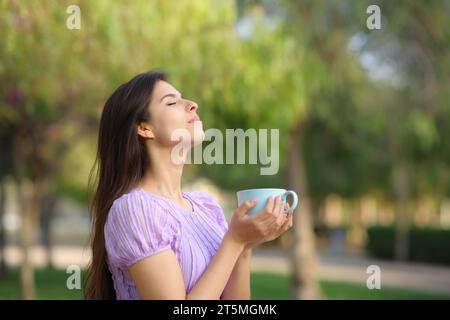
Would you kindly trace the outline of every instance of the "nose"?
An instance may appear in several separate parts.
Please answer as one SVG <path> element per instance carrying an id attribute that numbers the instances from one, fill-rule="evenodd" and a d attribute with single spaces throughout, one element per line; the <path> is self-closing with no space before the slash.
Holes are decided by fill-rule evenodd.
<path id="1" fill-rule="evenodd" d="M 192 101 L 188 101 L 188 110 L 191 112 L 195 111 L 199 108 L 198 107 L 197 103 L 196 103 Z"/>

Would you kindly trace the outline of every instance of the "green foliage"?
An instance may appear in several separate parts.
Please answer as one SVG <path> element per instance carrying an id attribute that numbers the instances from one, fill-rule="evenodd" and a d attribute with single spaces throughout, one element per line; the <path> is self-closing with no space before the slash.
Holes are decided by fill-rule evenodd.
<path id="1" fill-rule="evenodd" d="M 366 246 L 367 250 L 372 256 L 385 259 L 393 259 L 394 257 L 395 233 L 395 229 L 391 227 L 374 226 L 367 229 L 367 242 Z"/>
<path id="2" fill-rule="evenodd" d="M 408 259 L 409 261 L 433 263 L 444 264 L 450 265 L 450 253 L 446 244 L 450 244 L 450 230 L 446 229 L 420 228 L 412 228 L 409 232 L 409 254 Z M 393 259 L 394 255 L 395 237 L 395 229 L 391 226 L 375 226 L 368 229 L 368 234 L 367 249 L 370 254 L 375 257 L 389 259 Z"/>
<path id="3" fill-rule="evenodd" d="M 132 4 L 115 1 L 79 1 L 82 21 L 81 30 L 69 30 L 65 27 L 67 3 L 31 1 L 25 3 L 2 0 L 0 5 L 0 130 L 2 155 L 9 155 L 19 139 L 28 149 L 27 166 L 32 173 L 34 167 L 33 146 L 38 146 L 48 167 L 56 171 L 54 181 L 63 194 L 83 199 L 79 190 L 84 189 L 95 149 L 96 126 L 103 103 L 116 86 L 137 73 L 154 68 L 162 68 L 169 72 L 170 80 L 186 97 L 197 101 L 205 128 L 280 128 L 280 173 L 275 176 L 259 176 L 259 166 L 226 165 L 190 167 L 191 173 L 208 177 L 219 185 L 232 190 L 242 187 L 281 185 L 287 169 L 285 156 L 289 143 L 288 134 L 293 125 L 300 123 L 304 131 L 302 147 L 310 192 L 319 199 L 332 192 L 348 198 L 374 192 L 393 199 L 390 174 L 397 161 L 407 162 L 413 197 L 425 193 L 435 193 L 439 196 L 450 195 L 450 145 L 446 138 L 450 133 L 450 84 L 449 33 L 447 23 L 449 8 L 438 1 L 406 1 L 400 2 L 378 1 L 387 22 L 377 33 L 365 28 L 367 1 L 279 1 L 269 6 L 265 1 L 240 2 L 199 0 L 189 1 L 137 1 Z M 403 77 L 403 86 L 393 86 L 390 79 L 374 79 L 371 71 L 361 65 L 362 55 L 375 57 L 375 64 L 392 60 L 396 77 Z M 348 44 L 360 38 L 361 47 L 351 51 Z M 250 30 L 246 36 L 238 27 L 245 23 Z M 25 126 L 34 139 L 20 135 Z M 80 143 L 87 146 L 74 154 Z"/>

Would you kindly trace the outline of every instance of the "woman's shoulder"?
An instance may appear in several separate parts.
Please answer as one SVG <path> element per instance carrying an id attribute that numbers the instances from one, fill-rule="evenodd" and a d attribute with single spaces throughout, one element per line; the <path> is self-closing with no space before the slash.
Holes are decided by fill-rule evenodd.
<path id="1" fill-rule="evenodd" d="M 114 201 L 107 218 L 104 229 L 105 243 L 108 255 L 112 262 L 122 267 L 127 267 L 136 262 L 146 257 L 171 247 L 173 238 L 179 236 L 180 232 L 179 225 L 174 222 L 167 213 L 154 203 L 143 193 L 138 190 L 133 190 L 119 197 Z"/>
<path id="2" fill-rule="evenodd" d="M 158 198 L 154 198 L 144 192 L 139 188 L 135 188 L 133 189 L 114 200 L 109 212 L 111 216 L 126 216 L 132 218 L 149 217 L 154 219 L 157 218 L 162 218 L 159 216 L 165 216 L 167 220 L 168 215 L 165 212 L 167 208 L 161 202 Z"/>
<path id="3" fill-rule="evenodd" d="M 153 205 L 156 204 L 161 205 L 162 203 L 160 197 L 150 194 L 152 193 L 147 192 L 140 188 L 134 188 L 115 199 L 112 205 L 113 207 L 115 206 L 134 205 L 139 204 L 137 205 L 142 205 L 150 203 Z"/>
<path id="4" fill-rule="evenodd" d="M 113 201 L 113 206 L 122 205 L 125 203 L 132 201 L 136 201 L 137 200 L 139 195 L 138 191 L 139 190 L 135 188 L 121 195 Z"/>
<path id="5" fill-rule="evenodd" d="M 140 205 L 144 199 L 143 198 L 138 189 L 133 189 L 128 192 L 123 194 L 114 200 L 111 207 L 110 211 L 113 212 L 120 211 L 120 209 L 123 209 L 133 207 L 137 205 Z"/>

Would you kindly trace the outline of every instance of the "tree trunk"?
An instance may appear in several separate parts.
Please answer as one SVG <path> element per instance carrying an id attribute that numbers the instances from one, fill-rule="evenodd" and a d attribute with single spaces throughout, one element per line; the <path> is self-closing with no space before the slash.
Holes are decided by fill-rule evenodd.
<path id="1" fill-rule="evenodd" d="M 22 254 L 23 258 L 21 268 L 21 298 L 24 300 L 30 300 L 35 299 L 35 288 L 34 269 L 33 262 L 31 258 L 31 251 L 33 247 L 33 243 L 35 232 L 35 225 L 39 203 L 36 199 L 37 195 L 37 187 L 29 183 L 22 182 L 20 186 L 20 191 L 21 203 L 23 203 L 22 212 L 21 244 L 22 248 Z"/>
<path id="2" fill-rule="evenodd" d="M 56 198 L 52 192 L 47 189 L 42 202 L 42 207 L 40 217 L 41 217 L 40 222 L 40 227 L 42 238 L 41 238 L 43 246 L 44 246 L 46 254 L 46 260 L 47 268 L 54 268 L 52 257 L 52 252 L 51 229 L 51 225 L 54 215 L 54 210 L 56 202 Z"/>
<path id="3" fill-rule="evenodd" d="M 5 194 L 4 181 L 0 181 L 0 279 L 5 277 L 7 272 L 6 260 L 4 251 L 6 246 L 6 238 L 5 229 L 3 223 L 4 221 L 3 216 L 4 218 L 5 204 Z"/>
<path id="4" fill-rule="evenodd" d="M 395 259 L 399 261 L 406 261 L 409 256 L 409 238 L 410 222 L 408 208 L 409 191 L 408 178 L 408 173 L 405 164 L 399 161 L 395 165 L 393 175 L 393 183 L 397 202 L 395 207 L 396 211 L 396 221 L 395 244 L 394 252 L 395 254 Z"/>
<path id="5" fill-rule="evenodd" d="M 300 122 L 290 132 L 288 152 L 286 179 L 289 188 L 297 192 L 299 196 L 299 204 L 294 214 L 293 230 L 294 234 L 294 242 L 291 251 L 291 255 L 293 275 L 294 294 L 297 299 L 321 299 L 320 289 L 316 273 L 318 265 L 315 246 L 315 239 L 313 229 L 313 225 L 310 200 L 307 186 L 306 173 L 301 146 L 303 134 Z"/>
<path id="6" fill-rule="evenodd" d="M 21 214 L 22 222 L 20 233 L 22 260 L 20 275 L 21 298 L 25 300 L 30 300 L 35 299 L 35 290 L 34 267 L 31 257 L 31 253 L 36 227 L 37 218 L 39 213 L 39 204 L 41 188 L 41 179 L 35 177 L 34 183 L 26 179 L 26 167 L 27 163 L 25 159 L 29 159 L 25 142 L 26 137 L 21 136 L 20 132 L 14 137 L 13 150 L 13 155 L 14 169 L 18 184 L 18 198 L 19 210 Z"/>

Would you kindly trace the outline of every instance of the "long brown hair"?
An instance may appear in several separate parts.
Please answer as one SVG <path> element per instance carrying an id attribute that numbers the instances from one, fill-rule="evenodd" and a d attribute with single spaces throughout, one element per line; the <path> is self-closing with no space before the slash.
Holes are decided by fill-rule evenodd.
<path id="1" fill-rule="evenodd" d="M 139 138 L 136 128 L 138 123 L 150 120 L 149 105 L 154 86 L 160 80 L 166 80 L 166 74 L 160 71 L 153 71 L 140 74 L 117 88 L 107 101 L 103 109 L 99 127 L 97 156 L 89 180 L 89 185 L 95 189 L 90 208 L 92 216 L 91 246 L 92 252 L 92 259 L 87 272 L 85 295 L 85 299 L 117 299 L 113 285 L 112 277 L 107 264 L 107 255 L 105 245 L 104 226 L 113 201 L 128 191 L 140 181 L 150 163 L 143 140 Z"/>

